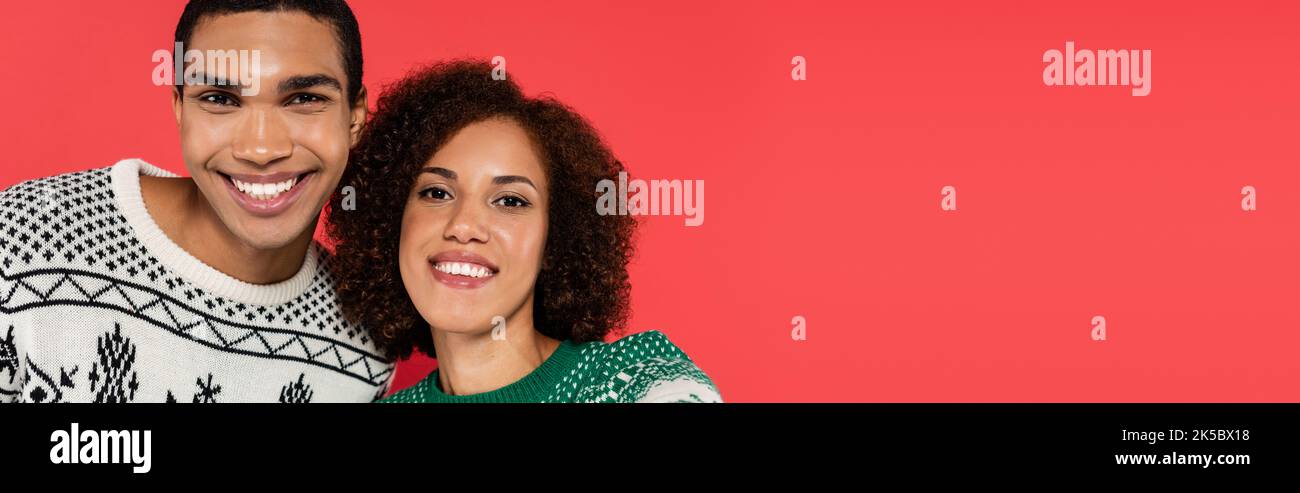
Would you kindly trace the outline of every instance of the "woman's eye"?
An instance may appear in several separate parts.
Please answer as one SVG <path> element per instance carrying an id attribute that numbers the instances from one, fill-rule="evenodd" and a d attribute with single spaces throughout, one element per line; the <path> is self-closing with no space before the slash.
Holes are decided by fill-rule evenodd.
<path id="1" fill-rule="evenodd" d="M 434 187 L 422 190 L 419 194 L 421 198 L 426 198 L 434 200 L 447 200 L 451 198 L 451 196 L 449 192 L 443 189 Z"/>
<path id="2" fill-rule="evenodd" d="M 530 204 L 525 200 L 519 197 L 511 196 L 505 196 L 500 198 L 496 202 L 500 205 L 510 208 L 526 207 Z"/>

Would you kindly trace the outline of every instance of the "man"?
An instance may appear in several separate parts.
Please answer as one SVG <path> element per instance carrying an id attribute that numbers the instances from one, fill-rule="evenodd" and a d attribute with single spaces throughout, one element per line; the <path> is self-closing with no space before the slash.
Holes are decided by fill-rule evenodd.
<path id="1" fill-rule="evenodd" d="M 235 75 L 256 79 L 207 78 L 175 87 L 172 102 L 189 179 L 176 177 L 143 161 L 129 158 L 110 167 L 23 182 L 0 193 L 0 402 L 365 402 L 384 396 L 393 374 L 393 365 L 377 354 L 366 331 L 341 317 L 324 251 L 312 240 L 318 217 L 335 188 L 367 116 L 359 28 L 344 0 L 191 0 L 181 16 L 174 39 L 188 52 L 258 53 L 255 70 Z"/>

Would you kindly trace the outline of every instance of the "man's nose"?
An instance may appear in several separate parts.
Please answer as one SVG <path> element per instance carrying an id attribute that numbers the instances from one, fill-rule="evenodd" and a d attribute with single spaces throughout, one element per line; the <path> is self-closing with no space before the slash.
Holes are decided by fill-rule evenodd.
<path id="1" fill-rule="evenodd" d="M 263 166 L 292 155 L 293 143 L 287 127 L 279 116 L 270 111 L 255 109 L 247 114 L 238 127 L 232 145 L 235 158 Z"/>

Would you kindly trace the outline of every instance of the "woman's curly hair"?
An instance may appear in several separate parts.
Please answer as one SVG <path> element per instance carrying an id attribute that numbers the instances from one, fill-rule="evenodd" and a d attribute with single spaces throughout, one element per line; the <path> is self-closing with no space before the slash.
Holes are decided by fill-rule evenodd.
<path id="1" fill-rule="evenodd" d="M 622 331 L 629 315 L 630 282 L 626 268 L 633 254 L 636 219 L 626 215 L 600 215 L 596 206 L 598 181 L 615 180 L 624 169 L 593 127 L 573 110 L 550 97 L 526 98 L 513 79 L 494 80 L 492 64 L 476 60 L 457 60 L 420 67 L 384 91 L 342 178 L 339 191 L 348 185 L 356 204 L 352 211 L 338 208 L 342 194 L 336 194 L 327 212 L 328 232 L 337 245 L 333 263 L 338 282 L 338 295 L 346 318 L 368 328 L 377 347 L 389 358 L 409 358 L 413 348 L 434 356 L 431 332 L 407 295 L 398 269 L 398 248 L 403 212 L 412 186 L 422 167 L 454 134 L 470 124 L 494 118 L 506 118 L 519 124 L 533 139 L 549 183 L 548 235 L 544 247 L 542 267 L 535 285 L 534 322 L 537 331 L 552 338 L 581 342 L 601 340 L 612 331 Z"/>

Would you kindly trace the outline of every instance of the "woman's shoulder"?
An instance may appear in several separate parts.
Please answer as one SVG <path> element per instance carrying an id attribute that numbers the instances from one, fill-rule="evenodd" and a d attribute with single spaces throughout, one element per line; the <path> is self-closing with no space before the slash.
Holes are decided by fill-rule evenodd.
<path id="1" fill-rule="evenodd" d="M 618 402 L 721 402 L 721 396 L 712 381 L 690 358 L 683 350 L 671 342 L 665 334 L 652 330 L 626 336 L 608 343 L 596 342 L 581 345 L 583 364 L 591 366 L 595 374 L 608 378 L 604 385 L 608 390 L 603 397 Z"/>

